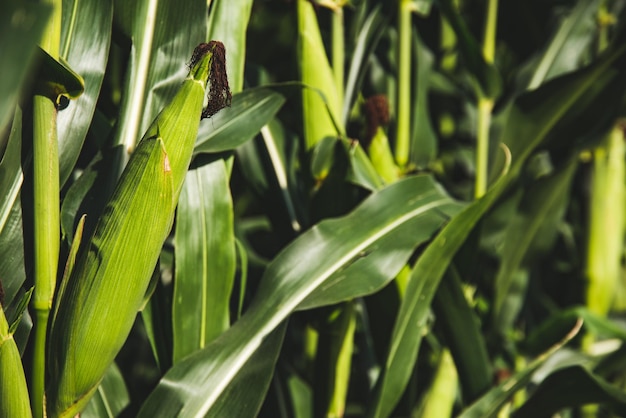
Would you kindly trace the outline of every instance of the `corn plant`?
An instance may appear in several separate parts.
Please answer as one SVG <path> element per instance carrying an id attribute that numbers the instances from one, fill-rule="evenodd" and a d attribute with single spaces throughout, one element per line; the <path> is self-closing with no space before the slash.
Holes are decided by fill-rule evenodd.
<path id="1" fill-rule="evenodd" d="M 45 0 L 0 3 L 0 254 L 0 417 L 367 417 L 626 416 L 624 385 L 624 222 L 624 99 L 626 91 L 626 9 L 622 0 L 569 0 L 558 2 L 439 0 L 222 0 L 200 1 Z"/>

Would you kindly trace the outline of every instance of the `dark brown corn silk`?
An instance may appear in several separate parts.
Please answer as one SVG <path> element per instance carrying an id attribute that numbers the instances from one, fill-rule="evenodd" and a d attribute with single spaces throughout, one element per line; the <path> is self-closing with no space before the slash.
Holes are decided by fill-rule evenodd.
<path id="1" fill-rule="evenodd" d="M 202 43 L 197 46 L 194 51 L 189 66 L 190 70 L 208 53 L 212 53 L 211 64 L 208 83 L 207 104 L 202 113 L 201 118 L 209 118 L 225 107 L 230 107 L 232 99 L 232 95 L 229 88 L 226 69 L 225 48 L 222 42 L 218 41 L 211 41 L 208 43 Z"/>
<path id="2" fill-rule="evenodd" d="M 365 144 L 369 144 L 376 133 L 379 127 L 388 125 L 390 119 L 388 98 L 384 95 L 375 95 L 368 98 L 364 104 L 364 108 L 367 124 L 367 129 L 366 133 Z"/>
<path id="3" fill-rule="evenodd" d="M 212 50 L 211 49 L 210 43 L 200 43 L 194 50 L 192 57 L 187 67 L 191 70 L 201 59 L 203 57 Z"/>
<path id="4" fill-rule="evenodd" d="M 227 76 L 226 67 L 225 48 L 222 42 L 218 41 L 211 41 L 208 43 L 201 43 L 195 49 L 188 67 L 192 68 L 202 57 L 208 53 L 212 53 L 211 66 L 209 74 L 208 89 L 207 97 L 208 101 L 206 106 L 202 113 L 202 118 L 209 118 L 225 107 L 230 107 L 232 99 L 232 95 L 229 86 Z"/>

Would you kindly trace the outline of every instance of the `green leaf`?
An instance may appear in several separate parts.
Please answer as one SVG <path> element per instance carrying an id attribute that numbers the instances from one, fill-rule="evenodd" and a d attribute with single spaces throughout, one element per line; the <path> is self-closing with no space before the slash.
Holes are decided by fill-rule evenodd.
<path id="1" fill-rule="evenodd" d="M 459 206 L 437 188 L 429 176 L 408 177 L 372 195 L 351 213 L 343 218 L 324 221 L 302 235 L 281 252 L 267 268 L 251 306 L 237 323 L 206 348 L 181 361 L 168 372 L 143 406 L 140 416 L 153 416 L 156 411 L 169 416 L 203 416 L 212 414 L 218 398 L 229 389 L 234 378 L 258 349 L 264 340 L 291 312 L 306 305 L 311 306 L 335 303 L 341 299 L 350 299 L 382 287 L 405 263 L 412 250 L 430 229 L 430 235 L 447 219 L 440 211 L 456 210 Z M 377 253 L 386 251 L 383 245 L 393 242 L 393 237 L 400 239 L 409 247 L 406 257 L 378 257 Z M 343 270 L 365 271 L 364 262 L 374 271 L 367 276 L 343 276 Z M 420 237 L 412 242 L 407 237 L 417 233 Z M 328 292 L 326 284 L 333 284 L 333 292 Z M 194 387 L 191 395 L 187 387 Z M 341 275 L 344 283 L 338 281 Z"/>
<path id="2" fill-rule="evenodd" d="M 187 174 L 179 202 L 177 214 L 175 241 L 175 271 L 172 313 L 173 329 L 173 360 L 176 362 L 195 351 L 204 347 L 218 336 L 230 326 L 230 297 L 234 280 L 236 258 L 232 200 L 229 187 L 229 172 L 223 159 L 219 158 L 213 161 L 206 162 L 190 170 Z"/>
<path id="3" fill-rule="evenodd" d="M 141 313 L 147 336 L 150 343 L 155 360 L 162 374 L 172 366 L 172 344 L 173 338 L 171 305 L 172 307 L 172 297 L 171 286 L 166 287 L 163 282 L 163 278 L 160 277 L 161 280 L 157 280 L 155 289 L 149 301 L 145 305 Z M 173 255 L 164 250 L 161 254 L 160 261 L 161 275 L 170 275 L 173 269 L 171 265 L 164 264 L 164 258 L 169 259 L 173 259 Z"/>
<path id="4" fill-rule="evenodd" d="M 74 99 L 78 97 L 83 93 L 85 85 L 84 81 L 81 76 L 74 71 L 62 58 L 57 60 L 51 56 L 42 48 L 38 48 L 36 56 L 39 66 L 39 68 L 36 85 L 36 93 L 49 97 L 58 107 L 63 108 L 67 106 L 69 99 Z M 62 95 L 65 99 L 61 100 Z"/>
<path id="5" fill-rule="evenodd" d="M 412 6 L 415 12 L 425 17 L 429 16 L 432 6 L 432 4 L 434 0 L 412 0 Z"/>
<path id="6" fill-rule="evenodd" d="M 441 279 L 456 253 L 479 220 L 518 176 L 525 161 L 534 149 L 554 133 L 563 117 L 584 110 L 576 103 L 582 96 L 587 99 L 583 105 L 598 112 L 600 107 L 593 99 L 602 99 L 602 89 L 598 89 L 597 85 L 606 86 L 618 76 L 619 72 L 610 66 L 625 52 L 626 48 L 621 47 L 589 68 L 553 81 L 530 93 L 520 97 L 516 102 L 502 137 L 512 141 L 509 147 L 513 158 L 513 163 L 507 175 L 499 179 L 482 198 L 472 204 L 448 223 L 421 255 L 412 271 L 405 297 L 402 301 L 395 325 L 387 359 L 381 375 L 377 383 L 376 395 L 370 410 L 370 416 L 388 416 L 399 400 L 410 377 L 426 325 L 430 304 Z"/>
<path id="7" fill-rule="evenodd" d="M 495 98 L 500 94 L 502 87 L 502 81 L 495 66 L 486 62 L 479 44 L 459 14 L 457 9 L 452 0 L 437 0 L 437 3 L 442 13 L 450 24 L 457 37 L 459 50 L 469 71 L 477 80 L 483 95 L 489 98 Z"/>
<path id="8" fill-rule="evenodd" d="M 73 416 L 81 410 L 95 391 L 100 380 L 122 346 L 131 328 L 138 310 L 142 304 L 163 244 L 172 226 L 176 204 L 191 159 L 214 50 L 194 50 L 195 61 L 185 81 L 174 98 L 153 122 L 134 152 L 96 226 L 94 235 L 78 256 L 76 264 L 55 303 L 55 315 L 52 319 L 49 350 L 50 377 L 47 392 L 48 416 Z M 80 340 L 81 350 L 74 349 Z"/>
<path id="9" fill-rule="evenodd" d="M 172 0 L 161 1 L 151 0 L 142 0 L 129 2 L 124 0 L 114 0 L 114 22 L 118 24 L 132 44 L 118 124 L 114 145 L 123 144 L 126 150 L 131 150 L 161 109 L 173 98 L 188 70 L 185 64 L 189 59 L 189 54 L 199 42 L 206 38 L 206 0 L 187 0 L 182 8 L 180 2 Z"/>
<path id="10" fill-rule="evenodd" d="M 430 311 L 430 305 L 441 279 L 451 262 L 454 255 L 478 221 L 499 196 L 508 184 L 505 177 L 482 198 L 469 206 L 449 222 L 423 252 L 412 271 L 396 320 L 388 354 L 382 373 L 377 382 L 376 396 L 370 409 L 370 416 L 380 417 L 389 415 L 399 400 L 412 372 L 423 335 L 427 328 L 427 317 Z"/>
<path id="11" fill-rule="evenodd" d="M 329 173 L 334 163 L 334 156 L 337 143 L 338 142 L 336 137 L 326 137 L 319 140 L 313 147 L 311 155 L 311 171 L 315 180 L 316 181 L 321 182 L 325 180 Z"/>
<path id="12" fill-rule="evenodd" d="M 264 401 L 274 373 L 287 326 L 285 321 L 274 331 L 266 337 L 259 348 L 250 358 L 237 374 L 228 389 L 216 401 L 214 407 L 207 416 L 216 418 L 225 417 L 234 417 L 257 416 Z"/>
<path id="13" fill-rule="evenodd" d="M 0 55 L 3 61 L 2 74 L 0 81 L 0 132 L 4 132 L 13 115 L 14 108 L 17 103 L 20 91 L 32 62 L 38 49 L 37 45 L 41 38 L 45 26 L 51 13 L 52 9 L 49 5 L 35 2 L 25 2 L 11 1 L 0 4 Z M 0 156 L 5 145 L 4 138 L 0 138 Z"/>
<path id="14" fill-rule="evenodd" d="M 0 196 L 2 196 L 0 203 L 0 231 L 3 231 L 12 208 L 18 199 L 23 181 L 23 176 L 22 167 L 20 162 L 21 154 L 22 132 L 22 113 L 20 109 L 16 109 L 6 149 L 0 161 Z"/>
<path id="15" fill-rule="evenodd" d="M 516 418 L 546 416 L 550 416 L 567 407 L 575 407 L 590 404 L 600 404 L 608 409 L 617 416 L 626 416 L 626 395 L 621 388 L 612 384 L 598 376 L 593 374 L 581 366 L 575 365 L 558 370 L 549 375 L 532 394 L 522 407 L 512 415 Z"/>
<path id="16" fill-rule="evenodd" d="M 463 291 L 462 284 L 454 267 L 445 274 L 433 300 L 433 311 L 436 318 L 435 327 L 442 330 L 447 345 L 453 357 L 462 390 L 462 398 L 467 403 L 471 402 L 490 388 L 492 381 L 492 368 L 489 358 L 486 343 L 479 319 L 474 310 L 470 307 Z"/>
<path id="17" fill-rule="evenodd" d="M 301 231 L 301 222 L 302 206 L 295 191 L 298 179 L 296 172 L 298 161 L 294 158 L 298 151 L 298 141 L 291 141 L 292 137 L 286 137 L 283 127 L 277 119 L 273 119 L 266 126 L 261 129 L 261 137 L 256 140 L 247 143 L 237 149 L 237 154 L 243 174 L 252 190 L 266 199 L 267 205 L 273 208 L 277 213 L 276 219 L 282 221 L 278 227 L 282 229 L 288 226 L 290 233 Z"/>
<path id="18" fill-rule="evenodd" d="M 440 352 L 434 377 L 418 409 L 419 413 L 414 412 L 414 416 L 421 418 L 436 417 L 451 417 L 457 393 L 458 377 L 454 362 L 448 349 L 444 349 Z"/>
<path id="19" fill-rule="evenodd" d="M 430 177 L 423 177 L 420 184 L 416 184 L 411 192 L 407 187 L 407 193 L 413 193 L 415 205 L 423 210 L 423 214 L 405 222 L 401 231 L 380 237 L 370 246 L 366 247 L 326 280 L 324 285 L 311 294 L 298 306 L 298 310 L 306 310 L 321 306 L 337 303 L 351 298 L 374 293 L 388 283 L 389 278 L 396 276 L 409 258 L 415 246 L 426 242 L 448 216 L 453 216 L 463 207 L 449 200 L 446 204 L 441 200 L 445 195 L 442 190 L 438 190 Z M 351 229 L 361 225 L 374 229 L 374 225 L 363 219 L 358 223 L 335 226 L 332 221 L 326 221 L 317 226 L 330 235 L 334 229 L 335 233 L 349 238 Z M 383 207 L 379 208 L 381 214 L 389 213 L 391 209 Z"/>
<path id="20" fill-rule="evenodd" d="M 61 299 L 65 291 L 72 272 L 76 264 L 76 258 L 80 249 L 83 236 L 86 215 L 83 215 L 80 219 L 77 226 L 72 240 L 67 258 L 65 267 L 60 285 L 56 292 L 56 296 L 54 297 Z M 59 305 L 57 304 L 51 314 L 53 319 L 57 314 Z"/>
<path id="21" fill-rule="evenodd" d="M 291 144 L 286 140 L 284 131 L 282 125 L 275 119 L 263 128 L 261 132 L 263 144 L 266 152 L 269 168 L 273 181 L 278 187 L 279 200 L 284 208 L 292 231 L 300 233 L 301 227 L 300 215 L 302 208 L 298 206 L 297 194 L 293 191 L 296 187 L 297 177 L 295 172 L 297 163 L 294 157 L 298 149 L 297 145 Z"/>
<path id="22" fill-rule="evenodd" d="M 609 319 L 595 314 L 584 307 L 573 307 L 556 313 L 551 316 L 532 332 L 528 336 L 524 341 L 523 348 L 532 355 L 540 352 L 546 349 L 546 347 L 558 340 L 565 330 L 569 329 L 579 318 L 583 320 L 583 325 L 586 331 L 599 338 L 615 338 L 626 342 L 626 331 L 619 325 Z"/>
<path id="23" fill-rule="evenodd" d="M 515 278 L 520 268 L 525 267 L 524 261 L 529 261 L 530 256 L 540 254 L 540 246 L 544 247 L 554 240 L 557 226 L 564 215 L 568 199 L 571 183 L 578 163 L 574 160 L 569 162 L 564 168 L 546 178 L 541 179 L 529 187 L 524 196 L 520 207 L 509 221 L 504 234 L 499 269 L 495 279 L 493 315 L 496 326 L 501 334 L 507 331 L 515 320 L 522 304 L 522 299 L 526 293 L 526 286 L 515 286 Z"/>
<path id="24" fill-rule="evenodd" d="M 26 279 L 24 256 L 24 243 L 22 209 L 20 197 L 23 178 L 21 159 L 22 137 L 22 113 L 20 108 L 16 107 L 6 150 L 0 162 L 0 250 L 4 254 L 11 255 L 0 258 L 0 275 L 4 292 L 4 306 L 10 305 Z"/>
<path id="25" fill-rule="evenodd" d="M 23 316 L 26 312 L 31 299 L 34 287 L 32 287 L 25 292 L 23 296 L 19 299 L 18 303 L 14 305 L 9 305 L 7 309 L 5 309 L 6 316 L 9 323 L 9 333 L 13 334 L 16 332 L 21 320 Z"/>
<path id="26" fill-rule="evenodd" d="M 104 376 L 102 381 L 98 388 L 97 392 L 87 405 L 84 411 L 80 414 L 81 418 L 104 418 L 102 417 L 113 418 L 119 416 L 123 409 L 130 404 L 130 398 L 122 375 L 117 365 L 114 362 L 109 368 Z"/>
<path id="27" fill-rule="evenodd" d="M 598 25 L 597 14 L 600 2 L 596 0 L 579 0 L 567 16 L 563 18 L 539 59 L 532 62 L 534 69 L 528 85 L 529 90 L 536 88 L 542 83 L 555 77 L 577 69 L 586 61 L 590 60 L 592 52 L 590 48 L 595 48 L 598 34 Z"/>
<path id="28" fill-rule="evenodd" d="M 528 384 L 533 374 L 542 365 L 557 351 L 571 340 L 580 330 L 583 321 L 577 321 L 564 338 L 552 347 L 546 352 L 534 360 L 523 370 L 518 372 L 496 387 L 493 388 L 460 414 L 458 418 L 485 418 L 496 417 L 498 413 L 514 394 Z"/>
<path id="29" fill-rule="evenodd" d="M 533 374 L 543 363 L 543 361 L 534 364 L 517 373 L 499 385 L 493 388 L 460 414 L 459 413 L 458 418 L 489 418 L 496 417 L 499 412 L 506 402 L 510 400 L 514 394 L 528 384 Z"/>
<path id="30" fill-rule="evenodd" d="M 234 149 L 252 138 L 274 117 L 285 101 L 285 97 L 276 91 L 261 87 L 261 88 L 248 89 L 233 96 L 231 106 L 222 110 L 214 116 L 201 122 L 194 152 L 199 153 L 215 153 Z"/>
<path id="31" fill-rule="evenodd" d="M 208 40 L 219 40 L 225 45 L 227 53 L 227 71 L 230 87 L 233 93 L 238 93 L 242 90 L 244 78 L 244 69 L 246 53 L 246 34 L 253 1 L 251 0 L 214 0 L 209 3 L 211 7 L 209 16 L 208 29 Z"/>
<path id="32" fill-rule="evenodd" d="M 367 68 L 366 62 L 373 53 L 381 38 L 384 32 L 384 28 L 389 22 L 390 18 L 390 14 L 383 16 L 380 4 L 376 5 L 369 14 L 359 31 L 350 63 L 345 89 L 345 97 L 341 117 L 341 121 L 344 125 L 347 125 L 350 114 L 366 74 Z"/>
<path id="33" fill-rule="evenodd" d="M 415 30 L 413 34 L 414 56 L 417 68 L 415 72 L 413 85 L 414 85 L 412 113 L 411 152 L 411 162 L 420 168 L 425 168 L 432 162 L 437 155 L 438 149 L 438 139 L 432 126 L 429 110 L 430 108 L 428 98 L 430 87 L 430 75 L 434 61 L 433 55 L 420 38 Z"/>
<path id="34" fill-rule="evenodd" d="M 62 8 L 63 12 L 63 20 L 61 42 L 62 47 L 61 56 L 65 59 L 75 72 L 81 75 L 84 80 L 84 92 L 78 99 L 70 103 L 66 109 L 58 113 L 57 122 L 59 136 L 60 176 L 61 186 L 65 183 L 76 163 L 94 114 L 106 68 L 110 42 L 113 13 L 112 2 L 108 0 L 101 1 L 97 0 L 82 1 L 74 0 L 65 0 Z"/>
<path id="35" fill-rule="evenodd" d="M 357 142 L 352 142 L 345 139 L 342 143 L 348 155 L 350 163 L 350 169 L 348 173 L 348 180 L 368 190 L 374 191 L 383 187 L 384 183 L 375 169 L 361 145 Z"/>

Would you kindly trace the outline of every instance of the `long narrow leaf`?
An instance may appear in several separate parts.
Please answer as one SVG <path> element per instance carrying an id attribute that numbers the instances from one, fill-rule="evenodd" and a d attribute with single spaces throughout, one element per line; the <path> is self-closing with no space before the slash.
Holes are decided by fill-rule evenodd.
<path id="1" fill-rule="evenodd" d="M 175 273 L 172 313 L 173 327 L 173 352 L 174 362 L 195 351 L 204 347 L 230 326 L 229 308 L 235 270 L 235 244 L 232 200 L 229 187 L 229 172 L 223 159 L 218 159 L 188 171 L 180 198 L 177 214 L 175 245 L 176 268 Z"/>
<path id="2" fill-rule="evenodd" d="M 590 54 L 589 48 L 597 37 L 597 13 L 599 5 L 599 0 L 580 0 L 576 5 L 562 21 L 535 67 L 528 88 L 532 89 L 536 88 L 542 83 L 554 77 L 575 69 L 584 61 L 585 55 Z"/>
<path id="3" fill-rule="evenodd" d="M 203 121 L 200 125 L 195 152 L 200 153 L 215 153 L 234 149 L 255 136 L 275 115 L 285 102 L 284 96 L 277 92 L 266 88 L 255 88 L 246 90 L 233 96 L 231 107 L 226 108 L 212 118 Z"/>
<path id="4" fill-rule="evenodd" d="M 606 406 L 617 416 L 626 416 L 626 396 L 622 390 L 600 377 L 591 373 L 581 366 L 576 365 L 559 370 L 547 377 L 539 386 L 527 402 L 512 416 L 516 418 L 544 416 L 548 416 L 556 413 L 563 408 L 591 404 L 601 404 Z"/>
<path id="5" fill-rule="evenodd" d="M 506 402 L 510 400 L 513 395 L 529 382 L 534 372 L 542 365 L 557 351 L 574 337 L 580 331 L 583 321 L 579 319 L 570 330 L 567 335 L 543 354 L 534 360 L 524 369 L 518 372 L 499 385 L 493 388 L 460 414 L 458 418 L 495 418 Z"/>
<path id="6" fill-rule="evenodd" d="M 246 33 L 252 7 L 253 0 L 215 0 L 210 2 L 211 6 L 208 27 L 208 39 L 220 40 L 225 46 L 228 53 L 228 58 L 227 73 L 231 89 L 234 93 L 238 93 L 242 90 L 246 49 Z"/>
<path id="7" fill-rule="evenodd" d="M 110 42 L 113 13 L 112 2 L 108 0 L 101 1 L 97 0 L 82 1 L 76 0 L 65 0 L 63 6 L 63 31 L 61 39 L 61 55 L 77 73 L 81 75 L 85 82 L 85 91 L 78 99 L 70 103 L 69 107 L 58 113 L 57 121 L 59 136 L 59 143 L 60 185 L 64 183 L 69 176 L 77 160 L 92 120 L 106 68 Z"/>
<path id="8" fill-rule="evenodd" d="M 52 9 L 49 4 L 25 2 L 3 2 L 0 6 L 0 53 L 4 63 L 10 63 L 14 65 L 4 65 L 0 82 L 0 132 L 4 132 L 10 122 L 13 115 L 13 110 L 18 101 L 20 89 L 27 75 L 25 69 L 33 62 L 38 44 Z M 4 149 L 5 145 L 0 137 L 0 152 Z"/>
<path id="9" fill-rule="evenodd" d="M 378 272 L 391 272 L 399 270 L 406 262 L 406 257 L 393 260 L 390 264 L 385 257 L 377 257 L 379 251 L 385 250 L 377 245 L 407 235 L 433 233 L 447 218 L 444 213 L 458 210 L 458 205 L 448 197 L 426 176 L 418 176 L 400 181 L 374 194 L 350 214 L 342 218 L 324 221 L 302 235 L 275 258 L 266 271 L 252 305 L 239 321 L 212 344 L 174 366 L 164 377 L 141 409 L 140 416 L 145 417 L 158 413 L 170 416 L 200 417 L 213 415 L 217 399 L 230 389 L 233 380 L 271 332 L 293 311 L 301 306 L 323 304 L 321 294 L 327 294 L 326 303 L 335 303 L 339 297 L 327 293 L 326 285 L 352 265 L 370 258 L 379 261 L 369 265 Z M 393 277 L 393 272 L 386 277 L 379 273 L 366 277 L 354 275 L 344 277 L 350 284 L 350 292 L 344 289 L 340 295 L 347 299 L 376 289 Z M 413 248 L 419 241 L 404 241 L 406 247 Z"/>
<path id="10" fill-rule="evenodd" d="M 13 123 L 4 155 L 0 162 L 0 195 L 2 199 L 0 203 L 0 249 L 3 253 L 11 256 L 2 257 L 0 261 L 0 273 L 4 292 L 5 306 L 10 304 L 25 280 L 26 276 L 24 262 L 21 203 L 19 198 L 24 176 L 22 170 L 20 155 L 22 144 L 22 111 L 16 107 Z"/>
<path id="11" fill-rule="evenodd" d="M 624 54 L 625 48 L 621 45 L 618 50 L 607 55 L 593 66 L 561 79 L 557 79 L 534 92 L 520 98 L 513 110 L 504 133 L 504 138 L 512 141 L 510 147 L 514 162 L 508 174 L 497 182 L 488 193 L 450 221 L 421 255 L 414 268 L 394 328 L 391 344 L 385 366 L 377 384 L 377 393 L 369 412 L 371 416 L 382 417 L 389 415 L 399 400 L 410 377 L 422 338 L 421 330 L 425 327 L 431 301 L 442 277 L 454 256 L 475 225 L 518 175 L 525 161 L 534 149 L 545 140 L 564 115 L 583 111 L 576 101 L 585 96 L 588 100 L 584 105 L 588 109 L 599 111 L 597 103 L 593 103 L 593 98 L 601 98 L 602 87 L 606 88 L 610 81 L 618 78 L 619 71 L 611 65 Z"/>
<path id="12" fill-rule="evenodd" d="M 130 400 L 123 377 L 117 365 L 113 363 L 105 375 L 95 395 L 81 414 L 81 418 L 112 418 L 117 417 L 130 402 Z"/>
<path id="13" fill-rule="evenodd" d="M 548 178 L 541 181 L 529 188 L 525 197 L 525 205 L 511 221 L 506 229 L 502 251 L 501 264 L 495 280 L 494 299 L 494 321 L 500 332 L 505 332 L 516 318 L 520 304 L 512 302 L 516 299 L 513 290 L 514 276 L 522 266 L 524 259 L 531 248 L 531 244 L 540 236 L 544 239 L 555 234 L 540 234 L 543 228 L 555 228 L 563 215 L 571 182 L 577 165 L 575 161 L 569 163 L 566 167 Z M 523 285 L 519 293 L 526 293 Z"/>
<path id="14" fill-rule="evenodd" d="M 206 38 L 206 0 L 194 0 L 186 1 L 183 8 L 177 0 L 142 0 L 129 2 L 124 0 L 114 0 L 115 21 L 133 43 L 129 60 L 129 66 L 124 91 L 128 93 L 122 97 L 121 111 L 114 143 L 124 145 L 126 150 L 132 150 L 140 137 L 158 113 L 173 97 L 187 70 L 185 63 L 189 58 L 189 51 Z"/>

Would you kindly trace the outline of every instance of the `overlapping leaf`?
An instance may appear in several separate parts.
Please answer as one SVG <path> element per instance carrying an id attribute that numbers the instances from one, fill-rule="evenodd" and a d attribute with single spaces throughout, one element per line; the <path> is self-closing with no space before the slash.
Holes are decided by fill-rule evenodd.
<path id="1" fill-rule="evenodd" d="M 266 271 L 252 305 L 240 320 L 212 344 L 176 365 L 163 378 L 142 409 L 140 416 L 151 416 L 158 411 L 171 416 L 213 416 L 217 399 L 230 388 L 231 384 L 270 333 L 295 309 L 332 303 L 370 292 L 381 287 L 403 266 L 414 247 L 425 240 L 444 223 L 449 215 L 458 211 L 459 205 L 444 194 L 427 175 L 404 179 L 374 194 L 350 214 L 342 218 L 324 221 L 297 239 L 275 258 Z M 388 257 L 393 250 L 399 250 L 399 246 L 387 253 L 381 244 L 393 242 L 394 238 L 403 243 L 404 256 Z M 355 268 L 361 273 L 365 271 L 365 265 L 375 270 L 366 276 L 344 274 Z M 335 280 L 344 275 L 343 280 Z"/>
<path id="2" fill-rule="evenodd" d="M 532 93 L 518 99 L 505 129 L 504 139 L 511 142 L 511 151 L 514 162 L 508 174 L 500 179 L 485 195 L 451 220 L 430 244 L 416 263 L 406 292 L 407 296 L 402 301 L 396 322 L 386 363 L 377 385 L 377 395 L 370 409 L 371 416 L 388 416 L 396 405 L 410 377 L 423 334 L 415 331 L 425 327 L 430 304 L 441 279 L 452 259 L 475 225 L 519 174 L 525 161 L 534 149 L 548 139 L 554 128 L 563 127 L 560 123 L 566 115 L 578 114 L 584 110 L 601 112 L 597 101 L 603 99 L 603 93 L 619 76 L 620 59 L 626 50 L 622 45 L 616 48 L 592 66 L 569 76 L 557 79 Z M 583 104 L 577 101 L 584 97 Z"/>

